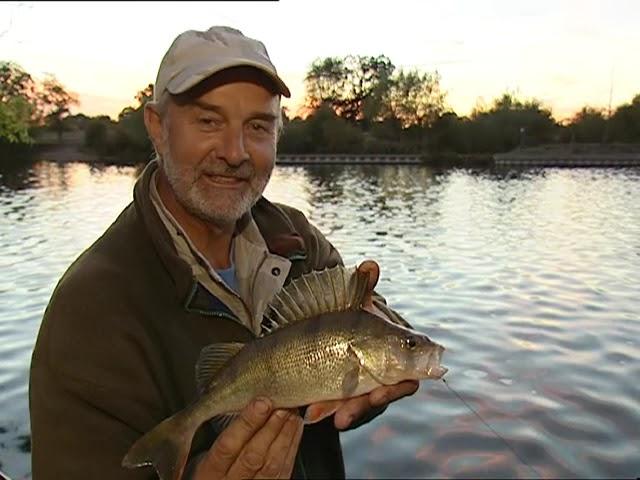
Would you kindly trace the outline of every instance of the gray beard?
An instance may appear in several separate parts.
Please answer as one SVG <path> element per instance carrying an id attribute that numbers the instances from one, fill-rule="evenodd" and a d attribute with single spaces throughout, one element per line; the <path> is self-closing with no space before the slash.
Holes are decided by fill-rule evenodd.
<path id="1" fill-rule="evenodd" d="M 223 161 L 208 165 L 199 164 L 190 168 L 184 168 L 176 165 L 170 157 L 164 156 L 159 163 L 178 201 L 189 213 L 202 220 L 221 227 L 227 227 L 234 224 L 245 214 L 249 211 L 261 196 L 271 176 L 273 168 L 265 175 L 261 177 L 256 176 L 253 166 L 250 162 L 243 162 L 239 167 L 231 167 Z M 214 192 L 212 186 L 208 188 L 201 178 L 205 172 L 212 174 L 223 174 L 249 180 L 249 188 L 238 192 L 227 192 L 223 189 Z"/>

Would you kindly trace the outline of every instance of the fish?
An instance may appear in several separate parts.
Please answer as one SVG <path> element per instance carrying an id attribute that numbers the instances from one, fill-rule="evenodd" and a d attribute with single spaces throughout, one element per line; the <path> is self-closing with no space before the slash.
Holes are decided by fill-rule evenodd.
<path id="1" fill-rule="evenodd" d="M 382 385 L 392 385 L 407 380 L 440 379 L 448 370 L 440 363 L 445 348 L 415 329 L 400 316 L 392 319 L 382 313 L 374 301 L 374 289 L 379 277 L 379 266 L 374 260 L 365 260 L 359 266 L 348 268 L 341 265 L 309 272 L 291 281 L 278 292 L 267 306 L 261 334 L 248 343 L 213 343 L 201 351 L 195 370 L 198 395 L 193 403 L 160 423 L 136 441 L 122 460 L 122 467 L 134 468 L 152 464 L 161 480 L 181 479 L 195 431 L 206 421 L 227 423 L 257 396 L 269 398 L 275 408 L 297 408 L 324 401 L 340 400 L 365 394 Z M 333 411 L 316 411 L 313 417 L 305 417 L 305 424 L 314 423 L 334 413 L 338 402 L 329 402 L 336 405 Z"/>

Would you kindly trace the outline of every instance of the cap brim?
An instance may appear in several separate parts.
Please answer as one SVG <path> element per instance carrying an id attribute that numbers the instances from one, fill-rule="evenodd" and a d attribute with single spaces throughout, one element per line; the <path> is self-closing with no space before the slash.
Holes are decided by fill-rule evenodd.
<path id="1" fill-rule="evenodd" d="M 226 69 L 239 66 L 248 66 L 256 68 L 268 76 L 275 84 L 279 93 L 285 97 L 290 98 L 291 96 L 290 90 L 280 77 L 273 71 L 265 67 L 264 65 L 257 62 L 252 62 L 245 59 L 230 59 L 228 61 L 214 65 L 209 64 L 188 72 L 183 71 L 171 79 L 170 79 L 165 88 L 172 94 L 179 94 L 185 92 L 207 78 L 214 74 Z"/>

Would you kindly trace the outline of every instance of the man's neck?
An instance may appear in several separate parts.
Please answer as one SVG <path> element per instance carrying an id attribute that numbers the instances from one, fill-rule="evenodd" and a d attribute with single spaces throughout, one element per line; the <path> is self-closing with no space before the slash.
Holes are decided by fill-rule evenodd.
<path id="1" fill-rule="evenodd" d="M 157 187 L 158 193 L 164 205 L 183 229 L 195 246 L 205 257 L 214 269 L 224 269 L 230 267 L 230 259 L 231 243 L 234 231 L 235 225 L 220 226 L 200 219 L 189 212 L 179 203 L 163 172 L 159 168 L 157 178 Z"/>

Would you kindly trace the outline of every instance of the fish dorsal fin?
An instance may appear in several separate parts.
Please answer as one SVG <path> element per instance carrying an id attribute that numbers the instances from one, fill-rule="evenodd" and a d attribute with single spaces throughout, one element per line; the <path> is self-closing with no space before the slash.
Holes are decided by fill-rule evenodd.
<path id="1" fill-rule="evenodd" d="M 199 358 L 196 364 L 196 385 L 199 393 L 202 394 L 207 390 L 212 378 L 228 361 L 232 357 L 244 347 L 245 343 L 215 343 L 205 347 L 201 350 Z"/>
<path id="2" fill-rule="evenodd" d="M 369 274 L 365 271 L 360 271 L 357 267 L 349 268 L 339 265 L 334 267 L 307 273 L 293 280 L 279 291 L 267 307 L 265 315 L 268 320 L 263 328 L 262 335 L 268 334 L 288 324 L 328 313 L 344 311 L 354 311 L 360 309 L 363 301 L 368 293 Z"/>

